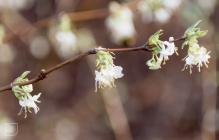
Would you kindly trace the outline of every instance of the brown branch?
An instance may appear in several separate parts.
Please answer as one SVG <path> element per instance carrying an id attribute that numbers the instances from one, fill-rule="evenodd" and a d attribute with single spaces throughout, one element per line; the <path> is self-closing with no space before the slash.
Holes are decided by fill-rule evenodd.
<path id="1" fill-rule="evenodd" d="M 89 55 L 96 54 L 98 50 L 100 50 L 100 48 L 94 48 L 86 52 L 82 53 L 67 60 L 52 67 L 47 70 L 42 69 L 39 74 L 35 77 L 26 82 L 18 83 L 12 83 L 1 88 L 0 87 L 0 92 L 5 92 L 3 91 L 11 90 L 13 86 L 17 86 L 15 85 L 22 86 L 36 83 L 38 82 L 45 79 L 47 76 L 48 75 L 53 72 L 64 67 L 65 66 L 70 64 L 84 57 Z M 114 52 L 125 52 L 142 51 L 146 51 L 151 52 L 151 48 L 154 46 L 150 46 L 146 44 L 138 47 L 124 48 L 101 48 L 101 50 L 105 51 Z M 176 42 L 185 40 L 185 38 L 181 37 L 183 38 L 176 39 L 172 42 Z"/>
<path id="2" fill-rule="evenodd" d="M 45 79 L 47 76 L 49 74 L 59 69 L 63 68 L 63 67 L 72 63 L 84 57 L 89 55 L 96 54 L 99 48 L 95 48 L 83 53 L 82 53 L 61 63 L 56 65 L 52 67 L 47 70 L 42 69 L 39 74 L 35 77 L 26 82 L 18 83 L 12 83 L 1 88 L 0 87 L 0 92 L 7 91 L 7 90 L 11 90 L 13 86 L 22 86 L 36 83 L 40 81 Z M 140 51 L 150 51 L 145 45 L 143 46 L 128 48 L 117 48 L 115 49 L 105 48 L 101 49 L 104 51 L 117 52 L 123 52 Z"/>
<path id="3" fill-rule="evenodd" d="M 105 17 L 109 15 L 109 11 L 108 8 L 101 8 L 99 9 L 83 11 L 73 12 L 67 13 L 68 15 L 71 19 L 71 20 L 75 22 L 80 21 L 85 21 L 89 20 L 100 19 Z M 53 20 L 53 18 L 47 18 L 49 19 L 44 19 L 39 21 L 34 24 L 36 26 L 34 27 L 42 28 L 47 26 L 50 25 L 50 24 Z M 129 6 L 128 7 L 133 11 L 135 11 L 137 7 L 137 2 L 138 4 L 139 0 L 135 0 L 130 2 L 129 2 L 123 5 Z"/>

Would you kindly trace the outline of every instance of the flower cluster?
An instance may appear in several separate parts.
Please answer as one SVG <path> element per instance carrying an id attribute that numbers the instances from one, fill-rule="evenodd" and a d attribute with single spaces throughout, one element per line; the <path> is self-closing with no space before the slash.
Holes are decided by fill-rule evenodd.
<path id="1" fill-rule="evenodd" d="M 96 55 L 97 56 L 96 60 L 96 64 L 97 70 L 95 70 L 95 90 L 96 92 L 98 88 L 114 87 L 115 86 L 114 82 L 116 78 L 117 79 L 123 77 L 124 74 L 122 72 L 123 68 L 120 66 L 118 66 L 114 65 L 112 53 L 108 52 L 103 50 L 103 48 L 98 48 L 98 51 Z"/>
<path id="2" fill-rule="evenodd" d="M 115 80 L 124 77 L 123 71 L 123 67 L 114 65 L 114 55 L 111 51 L 127 51 L 146 50 L 152 52 L 152 58 L 145 63 L 151 70 L 155 70 L 160 69 L 162 64 L 164 65 L 168 61 L 170 56 L 176 54 L 178 55 L 177 51 L 178 49 L 175 45 L 175 41 L 183 40 L 182 48 L 188 47 L 188 52 L 187 56 L 183 60 L 185 61 L 185 65 L 183 69 L 184 70 L 189 68 L 191 74 L 193 66 L 197 66 L 200 73 L 201 67 L 205 65 L 207 67 L 209 62 L 210 56 L 210 52 L 205 47 L 198 45 L 198 39 L 206 35 L 207 31 L 202 31 L 198 26 L 200 22 L 199 20 L 197 23 L 187 29 L 184 34 L 182 38 L 175 40 L 174 37 L 169 37 L 168 41 L 164 41 L 160 40 L 160 36 L 163 34 L 163 30 L 159 30 L 149 37 L 147 44 L 139 47 L 133 48 L 126 48 L 108 49 L 100 47 L 92 50 L 86 53 L 89 54 L 96 54 L 96 59 L 95 82 L 95 91 L 97 92 L 98 88 L 108 88 L 115 87 Z M 32 96 L 31 93 L 33 90 L 32 84 L 29 84 L 27 76 L 30 72 L 26 70 L 22 75 L 15 79 L 12 85 L 12 90 L 14 94 L 19 101 L 21 108 L 19 115 L 25 110 L 25 119 L 27 116 L 27 112 L 31 112 L 31 109 L 34 109 L 35 114 L 39 112 L 39 108 L 36 104 L 41 102 L 38 100 L 42 93 Z M 58 68 L 61 68 L 60 63 L 57 67 L 53 67 L 51 71 Z M 23 83 L 21 87 L 19 83 Z M 0 33 L 0 40 L 1 38 L 1 31 Z"/>
<path id="3" fill-rule="evenodd" d="M 205 48 L 204 47 L 199 45 L 198 42 L 198 38 L 202 37 L 206 35 L 207 31 L 201 31 L 201 29 L 197 27 L 199 25 L 200 21 L 197 22 L 197 23 L 190 27 L 186 30 L 183 37 L 184 43 L 182 44 L 182 48 L 183 48 L 188 45 L 188 52 L 187 56 L 183 59 L 185 61 L 185 65 L 183 69 L 184 70 L 188 68 L 189 68 L 191 74 L 192 72 L 192 68 L 193 66 L 197 66 L 200 73 L 202 65 L 208 66 L 210 56 L 210 52 Z M 145 63 L 149 66 L 149 69 L 154 70 L 160 69 L 162 62 L 164 65 L 168 59 L 169 61 L 169 56 L 172 56 L 175 52 L 177 55 L 177 48 L 174 43 L 174 38 L 172 37 L 169 38 L 169 41 L 162 41 L 159 39 L 162 34 L 162 30 L 159 30 L 150 37 L 147 45 L 152 47 L 152 58 Z"/>
<path id="4" fill-rule="evenodd" d="M 141 0 L 138 4 L 138 8 L 139 10 L 142 15 L 143 20 L 146 22 L 157 21 L 162 23 L 166 23 L 171 17 L 171 16 L 175 9 L 177 9 L 181 3 L 181 0 Z"/>
<path id="5" fill-rule="evenodd" d="M 197 65 L 199 72 L 201 71 L 201 66 L 202 68 L 203 64 L 207 67 L 208 67 L 207 63 L 209 63 L 208 59 L 210 58 L 209 51 L 207 51 L 207 49 L 201 46 L 201 47 L 197 44 L 193 44 L 193 45 L 189 47 L 188 52 L 188 54 L 184 59 L 186 63 L 183 70 L 188 68 L 189 66 L 190 73 L 192 73 L 192 69 L 193 65 Z"/>
<path id="6" fill-rule="evenodd" d="M 38 100 L 41 94 L 40 92 L 38 95 L 31 96 L 33 95 L 29 94 L 33 91 L 33 87 L 32 84 L 27 85 L 23 86 L 19 86 L 15 84 L 26 82 L 30 81 L 25 77 L 31 72 L 27 71 L 20 76 L 21 77 L 16 78 L 14 82 L 13 83 L 15 86 L 12 87 L 12 90 L 14 94 L 19 101 L 20 107 L 21 105 L 21 111 L 20 109 L 19 115 L 21 115 L 24 109 L 25 117 L 26 119 L 27 115 L 28 110 L 31 114 L 31 108 L 33 109 L 35 114 L 39 111 L 39 108 L 36 103 L 40 103 L 40 101 Z"/>
<path id="7" fill-rule="evenodd" d="M 152 58 L 149 60 L 148 60 L 146 64 L 149 66 L 149 69 L 154 70 L 160 69 L 162 63 L 165 64 L 168 59 L 169 61 L 169 56 L 172 56 L 175 52 L 177 55 L 177 48 L 174 43 L 174 38 L 172 37 L 169 38 L 169 41 L 162 41 L 158 38 L 162 35 L 162 30 L 159 30 L 153 35 L 149 38 L 148 44 L 149 46 L 153 46 L 152 51 Z"/>
<path id="8" fill-rule="evenodd" d="M 110 14 L 105 23 L 111 34 L 112 40 L 112 41 L 117 44 L 125 43 L 129 44 L 133 42 L 134 38 L 136 33 L 133 21 L 133 14 L 131 10 L 126 6 L 124 5 L 120 5 L 119 3 L 115 2 L 111 2 L 109 6 Z"/>
<path id="9" fill-rule="evenodd" d="M 71 20 L 69 16 L 65 14 L 64 14 L 60 16 L 60 20 L 59 24 L 53 27 L 50 32 L 51 36 L 51 40 L 54 44 L 55 49 L 58 55 L 59 56 L 64 59 L 66 59 L 72 56 L 76 52 L 77 48 L 77 37 L 75 33 L 72 30 L 73 27 L 72 26 Z"/>
<path id="10" fill-rule="evenodd" d="M 206 35 L 207 31 L 201 31 L 201 29 L 197 27 L 200 23 L 202 21 L 198 21 L 198 22 L 186 30 L 185 34 L 184 35 L 185 41 L 182 45 L 182 49 L 183 48 L 186 46 L 188 46 L 188 55 L 184 58 L 185 62 L 185 65 L 183 70 L 187 69 L 189 66 L 190 73 L 192 73 L 192 67 L 196 65 L 198 67 L 199 73 L 201 70 L 201 66 L 202 68 L 203 64 L 207 67 L 209 66 L 206 64 L 210 62 L 208 61 L 210 57 L 210 51 L 206 51 L 208 50 L 202 46 L 201 47 L 198 43 L 198 38 L 202 37 Z"/>

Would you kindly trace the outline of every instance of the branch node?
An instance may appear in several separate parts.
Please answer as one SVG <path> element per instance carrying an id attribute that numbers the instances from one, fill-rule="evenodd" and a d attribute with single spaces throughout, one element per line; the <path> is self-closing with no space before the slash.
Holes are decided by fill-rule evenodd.
<path id="1" fill-rule="evenodd" d="M 46 70 L 45 69 L 41 69 L 39 76 L 38 75 L 39 80 L 42 80 L 46 78 Z"/>
<path id="2" fill-rule="evenodd" d="M 144 47 L 142 48 L 146 51 L 151 52 L 153 47 L 154 46 L 148 45 L 147 43 L 143 45 Z"/>
<path id="3" fill-rule="evenodd" d="M 97 49 L 96 48 L 92 48 L 91 51 L 90 49 L 88 53 L 91 54 L 96 54 L 97 53 Z"/>

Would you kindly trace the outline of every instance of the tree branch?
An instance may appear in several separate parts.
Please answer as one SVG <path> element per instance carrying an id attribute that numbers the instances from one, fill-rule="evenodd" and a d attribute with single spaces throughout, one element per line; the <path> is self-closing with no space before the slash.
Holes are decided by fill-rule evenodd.
<path id="1" fill-rule="evenodd" d="M 150 49 L 154 46 L 150 46 L 146 44 L 138 47 L 124 48 L 95 48 L 91 49 L 86 52 L 82 53 L 67 60 L 52 67 L 46 70 L 44 69 L 41 70 L 39 74 L 35 77 L 26 82 L 18 83 L 12 83 L 1 88 L 0 87 L 0 92 L 2 92 L 6 91 L 11 90 L 13 86 L 23 86 L 36 83 L 40 81 L 45 79 L 49 74 L 64 67 L 65 66 L 70 64 L 80 59 L 89 55 L 91 55 L 96 54 L 98 50 L 100 50 L 112 52 L 126 52 L 141 51 L 145 51 L 149 52 L 153 51 Z M 180 37 L 182 38 L 176 39 L 173 42 L 183 41 L 186 38 Z"/>
<path id="2" fill-rule="evenodd" d="M 98 49 L 97 47 L 86 52 L 80 54 L 67 60 L 52 67 L 47 70 L 43 69 L 40 72 L 37 76 L 33 78 L 26 82 L 18 83 L 12 83 L 1 88 L 0 87 L 0 92 L 7 91 L 7 90 L 11 90 L 13 86 L 22 86 L 36 83 L 40 81 L 45 79 L 47 76 L 49 74 L 59 69 L 63 68 L 63 67 L 72 63 L 84 57 L 89 55 L 96 54 Z M 117 52 L 123 52 L 140 51 L 140 50 L 147 51 L 151 51 L 144 46 L 139 46 L 141 47 L 124 48 L 118 48 L 114 49 L 106 48 L 100 49 L 104 51 Z"/>

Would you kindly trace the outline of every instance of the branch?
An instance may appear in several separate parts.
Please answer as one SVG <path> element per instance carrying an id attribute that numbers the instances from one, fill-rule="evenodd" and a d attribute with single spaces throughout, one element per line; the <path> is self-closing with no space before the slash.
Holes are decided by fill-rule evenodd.
<path id="1" fill-rule="evenodd" d="M 56 65 L 48 69 L 49 70 L 42 69 L 39 74 L 35 77 L 26 82 L 18 83 L 12 83 L 1 88 L 0 87 L 0 92 L 5 92 L 3 91 L 11 90 L 13 86 L 22 86 L 36 83 L 40 81 L 45 79 L 47 76 L 48 75 L 53 72 L 64 67 L 65 66 L 70 64 L 86 56 L 96 54 L 98 49 L 97 47 L 86 52 L 80 54 L 63 62 Z M 106 48 L 100 49 L 104 51 L 115 52 L 124 52 L 141 51 L 151 51 L 145 46 L 147 45 L 143 45 L 143 46 L 128 48 L 118 48 L 114 49 Z"/>
<path id="2" fill-rule="evenodd" d="M 52 67 L 47 70 L 43 69 L 40 72 L 37 76 L 33 78 L 26 82 L 18 83 L 12 83 L 1 88 L 0 87 L 0 92 L 2 92 L 6 91 L 11 90 L 13 86 L 22 86 L 36 83 L 40 81 L 45 79 L 49 74 L 64 67 L 65 66 L 70 64 L 86 56 L 96 54 L 99 49 L 100 48 L 94 48 L 92 49 L 91 49 L 86 52 L 82 53 L 67 60 Z M 146 44 L 138 47 L 124 48 L 102 48 L 100 49 L 104 51 L 115 52 L 127 52 L 140 51 L 144 51 L 151 52 L 151 48 L 154 46 L 150 46 Z M 176 39 L 172 42 L 176 42 L 185 40 L 185 38 L 181 37 L 181 38 Z"/>

